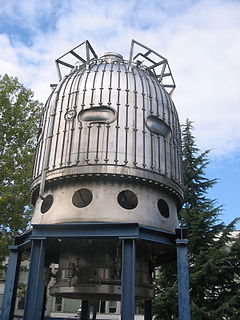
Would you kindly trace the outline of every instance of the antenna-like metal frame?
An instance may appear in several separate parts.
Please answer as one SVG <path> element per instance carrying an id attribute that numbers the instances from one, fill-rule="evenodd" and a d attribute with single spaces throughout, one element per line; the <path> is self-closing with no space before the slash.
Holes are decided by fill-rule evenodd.
<path id="1" fill-rule="evenodd" d="M 84 64 L 89 65 L 91 60 L 94 59 L 98 59 L 98 57 L 88 40 L 86 40 L 57 59 L 55 61 L 58 75 L 59 81 L 61 81 L 63 77 L 62 78 L 62 73 L 60 67 L 60 65 L 62 65 L 71 69 L 73 69 L 75 66 L 63 60 L 66 60 L 62 58 L 66 58 L 69 55 L 71 55 L 75 57 Z M 76 52 L 76 50 L 85 45 L 85 56 L 83 57 Z M 92 54 L 92 58 L 91 56 Z"/>
<path id="2" fill-rule="evenodd" d="M 155 51 L 151 49 L 137 41 L 133 39 L 131 43 L 128 65 L 130 67 L 132 63 L 142 64 L 149 71 L 154 74 L 160 84 L 165 88 L 167 92 L 171 95 L 176 87 L 174 79 L 169 65 L 167 59 Z M 98 59 L 98 57 L 88 40 L 86 40 L 57 59 L 55 60 L 59 81 L 61 81 L 63 77 L 60 66 L 64 66 L 72 69 L 76 66 L 66 61 L 67 56 L 71 55 L 78 59 L 81 63 L 86 64 L 87 68 L 93 59 Z M 85 56 L 81 55 L 76 51 L 85 45 Z M 137 46 L 139 50 L 134 57 L 134 52 Z M 139 56 L 140 57 L 144 58 L 144 63 L 138 60 Z M 144 65 L 145 61 L 148 65 Z"/>
<path id="3" fill-rule="evenodd" d="M 128 66 L 129 64 L 129 68 L 133 62 L 139 63 L 138 62 L 137 58 L 142 57 L 146 60 L 147 60 L 149 65 L 148 65 L 146 69 L 150 70 L 156 77 L 158 81 L 167 91 L 171 96 L 176 86 L 175 83 L 174 79 L 172 75 L 170 67 L 168 63 L 167 59 L 162 56 L 155 51 L 140 43 L 133 39 L 131 43 L 129 59 Z M 134 56 L 134 50 L 136 46 L 141 47 L 139 48 L 143 49 Z M 150 58 L 150 54 L 152 54 L 154 58 Z"/>

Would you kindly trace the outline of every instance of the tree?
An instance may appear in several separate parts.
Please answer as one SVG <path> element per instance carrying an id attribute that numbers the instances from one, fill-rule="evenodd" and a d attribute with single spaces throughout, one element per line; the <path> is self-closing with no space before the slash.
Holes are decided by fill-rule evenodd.
<path id="1" fill-rule="evenodd" d="M 216 205 L 215 200 L 212 200 L 207 197 L 208 190 L 214 186 L 216 179 L 208 179 L 205 175 L 205 170 L 209 162 L 208 157 L 209 151 L 202 152 L 196 147 L 195 140 L 192 134 L 192 124 L 188 119 L 183 129 L 183 159 L 184 181 L 183 185 L 184 193 L 184 204 L 179 216 L 181 225 L 188 228 L 189 234 L 189 251 L 190 273 L 191 302 L 192 320 L 229 319 L 240 319 L 239 307 L 240 299 L 239 283 L 240 279 L 239 258 L 240 238 L 232 239 L 232 234 L 236 221 L 226 225 L 220 219 L 222 208 Z M 175 265 L 160 268 L 158 281 L 159 291 L 159 295 L 156 304 L 156 310 L 158 314 L 158 319 L 177 319 L 176 270 Z"/>
<path id="2" fill-rule="evenodd" d="M 13 78 L 6 75 L 0 77 L 0 126 L 1 130 L 0 139 L 0 264 L 5 258 L 8 252 L 7 246 L 12 240 L 15 235 L 25 230 L 30 217 L 31 207 L 29 201 L 29 194 L 31 179 L 31 174 L 38 122 L 41 110 L 41 104 L 37 101 L 33 100 L 33 92 L 19 83 L 17 78 Z"/>

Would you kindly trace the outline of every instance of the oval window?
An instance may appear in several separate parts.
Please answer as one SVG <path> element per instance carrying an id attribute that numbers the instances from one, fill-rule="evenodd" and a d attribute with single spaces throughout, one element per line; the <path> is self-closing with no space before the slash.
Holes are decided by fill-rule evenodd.
<path id="1" fill-rule="evenodd" d="M 41 213 L 43 214 L 47 212 L 51 207 L 53 203 L 53 196 L 51 195 L 47 195 L 43 200 L 41 207 Z"/>
<path id="2" fill-rule="evenodd" d="M 131 210 L 137 207 L 138 203 L 138 199 L 136 195 L 136 194 L 129 190 L 124 190 L 119 193 L 117 198 L 119 205 L 125 209 L 127 209 Z"/>
<path id="3" fill-rule="evenodd" d="M 166 201 L 162 199 L 159 199 L 158 202 L 158 209 L 160 213 L 163 217 L 168 218 L 170 216 L 169 207 Z"/>
<path id="4" fill-rule="evenodd" d="M 161 119 L 155 116 L 151 116 L 153 115 L 149 116 L 148 117 L 146 120 L 146 125 L 147 127 L 151 132 L 159 134 L 165 137 L 165 138 L 169 138 L 171 134 L 171 128 Z"/>
<path id="5" fill-rule="evenodd" d="M 79 208 L 82 208 L 88 206 L 91 202 L 93 198 L 92 192 L 89 189 L 83 188 L 75 192 L 72 198 L 72 201 L 73 205 Z"/>
<path id="6" fill-rule="evenodd" d="M 83 122 L 96 123 L 110 123 L 116 120 L 116 111 L 112 108 L 105 106 L 97 106 L 93 107 L 80 111 L 78 117 L 79 121 Z"/>

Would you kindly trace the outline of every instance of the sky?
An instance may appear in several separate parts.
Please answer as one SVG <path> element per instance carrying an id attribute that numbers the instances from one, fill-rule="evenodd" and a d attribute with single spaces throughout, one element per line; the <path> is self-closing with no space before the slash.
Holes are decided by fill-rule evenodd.
<path id="1" fill-rule="evenodd" d="M 225 223 L 229 223 L 235 218 L 240 216 L 240 211 L 238 207 L 240 171 L 240 91 L 239 87 L 240 69 L 240 0 L 96 0 L 20 0 L 0 0 L 0 73 L 18 77 L 19 81 L 34 91 L 34 98 L 44 103 L 51 91 L 50 84 L 58 82 L 55 64 L 56 59 L 85 40 L 89 40 L 99 57 L 110 50 L 121 54 L 128 60 L 131 40 L 135 39 L 167 58 L 176 84 L 173 99 L 179 114 L 180 121 L 183 125 L 188 117 L 193 122 L 197 146 L 201 151 L 210 150 L 210 163 L 206 172 L 207 178 L 217 178 L 218 182 L 209 193 L 209 197 L 216 200 L 216 205 L 223 205 L 223 210 L 221 218 Z M 240 229 L 239 222 L 236 229 Z"/>

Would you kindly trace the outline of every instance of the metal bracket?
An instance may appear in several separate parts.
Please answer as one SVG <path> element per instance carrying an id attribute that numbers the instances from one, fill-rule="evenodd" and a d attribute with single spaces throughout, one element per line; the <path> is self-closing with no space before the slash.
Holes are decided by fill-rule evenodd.
<path id="1" fill-rule="evenodd" d="M 74 59 L 74 62 L 72 61 L 73 57 L 78 59 L 78 61 L 82 64 L 86 64 L 88 67 L 92 59 L 97 59 L 98 57 L 88 40 L 86 40 L 57 59 L 55 60 L 59 81 L 61 81 L 63 77 L 60 65 L 71 69 L 71 70 L 75 68 L 76 66 L 76 62 Z M 84 48 L 85 47 L 84 53 L 80 55 L 79 51 Z"/>
<path id="2" fill-rule="evenodd" d="M 128 64 L 130 69 L 131 64 L 134 62 L 139 65 L 143 64 L 144 67 L 149 71 L 154 74 L 158 81 L 166 90 L 171 96 L 176 86 L 174 79 L 172 75 L 170 67 L 166 58 L 165 58 L 155 51 L 140 43 L 133 39 L 131 43 L 130 51 L 129 60 Z M 134 50 L 136 46 L 140 47 L 140 51 L 134 56 Z M 144 59 L 144 61 L 139 61 L 138 59 L 139 57 Z"/>

